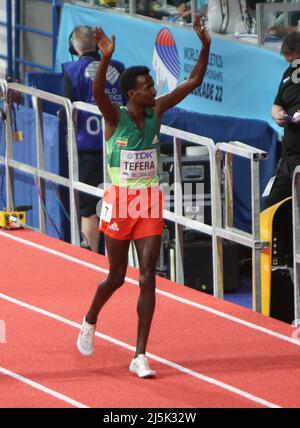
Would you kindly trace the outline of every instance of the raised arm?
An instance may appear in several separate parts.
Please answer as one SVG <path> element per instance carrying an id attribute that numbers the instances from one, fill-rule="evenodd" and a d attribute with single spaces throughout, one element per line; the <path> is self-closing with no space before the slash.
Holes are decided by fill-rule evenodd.
<path id="1" fill-rule="evenodd" d="M 109 128 L 113 128 L 112 130 L 113 132 L 118 123 L 120 116 L 120 112 L 118 106 L 112 103 L 109 98 L 105 93 L 106 79 L 106 75 L 110 60 L 115 49 L 115 37 L 113 34 L 111 40 L 109 39 L 101 28 L 95 28 L 94 36 L 98 47 L 101 53 L 101 57 L 100 61 L 95 77 L 93 85 L 93 93 L 95 101 L 99 109 L 105 120 L 106 124 L 106 133 L 110 134 L 111 133 Z"/>
<path id="2" fill-rule="evenodd" d="M 196 88 L 201 85 L 206 71 L 209 55 L 211 39 L 209 34 L 204 25 L 204 16 L 198 13 L 195 17 L 193 27 L 199 38 L 202 43 L 201 51 L 198 60 L 191 73 L 188 79 L 186 80 L 175 89 L 167 94 L 157 98 L 155 109 L 159 117 L 161 117 L 163 113 L 180 102 Z"/>

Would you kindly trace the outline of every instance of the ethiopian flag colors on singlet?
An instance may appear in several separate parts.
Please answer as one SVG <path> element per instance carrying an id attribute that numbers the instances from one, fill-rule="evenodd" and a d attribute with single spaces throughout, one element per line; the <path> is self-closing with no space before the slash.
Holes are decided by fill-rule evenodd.
<path id="1" fill-rule="evenodd" d="M 159 132 L 158 119 L 156 114 L 151 108 L 147 108 L 143 130 L 139 129 L 128 113 L 126 107 L 120 107 L 121 115 L 118 125 L 113 135 L 106 143 L 109 176 L 113 185 L 131 188 L 137 188 L 150 187 L 159 184 L 159 165 L 160 155 Z"/>

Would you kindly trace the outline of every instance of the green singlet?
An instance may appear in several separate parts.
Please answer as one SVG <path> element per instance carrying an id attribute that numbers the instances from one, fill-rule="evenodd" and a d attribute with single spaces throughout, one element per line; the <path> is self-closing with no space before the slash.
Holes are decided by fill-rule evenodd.
<path id="1" fill-rule="evenodd" d="M 151 108 L 147 108 L 143 130 L 138 128 L 125 107 L 120 107 L 121 115 L 118 125 L 113 135 L 106 143 L 107 156 L 108 162 L 108 171 L 113 185 L 131 188 L 142 188 L 154 186 L 159 184 L 159 167 L 160 153 L 159 132 L 158 119 L 156 114 Z"/>

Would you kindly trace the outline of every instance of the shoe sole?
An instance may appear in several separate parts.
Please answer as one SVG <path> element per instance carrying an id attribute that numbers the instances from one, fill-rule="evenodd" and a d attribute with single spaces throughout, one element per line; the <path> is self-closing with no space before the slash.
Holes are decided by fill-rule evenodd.
<path id="1" fill-rule="evenodd" d="M 140 378 L 153 378 L 157 375 L 155 374 L 157 373 L 153 372 L 143 375 L 139 375 L 138 371 L 134 370 L 136 369 L 129 368 L 129 370 L 130 372 L 135 374 Z"/>

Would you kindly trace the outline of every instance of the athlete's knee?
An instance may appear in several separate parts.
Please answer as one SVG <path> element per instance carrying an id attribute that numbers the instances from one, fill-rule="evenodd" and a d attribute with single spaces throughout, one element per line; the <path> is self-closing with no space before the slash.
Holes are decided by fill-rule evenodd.
<path id="1" fill-rule="evenodd" d="M 110 286 L 115 290 L 121 287 L 124 283 L 124 277 L 112 277 L 114 278 L 110 278 L 106 281 L 108 281 Z"/>
<path id="2" fill-rule="evenodd" d="M 123 270 L 118 271 L 118 270 L 114 272 L 110 272 L 105 282 L 107 286 L 115 290 L 119 288 L 123 285 L 125 278 L 125 274 Z"/>
<path id="3" fill-rule="evenodd" d="M 140 286 L 142 290 L 145 290 L 149 292 L 154 292 L 155 290 L 155 271 L 151 270 L 146 270 L 142 272 L 140 272 L 139 283 Z"/>

